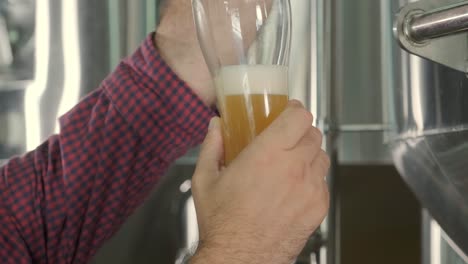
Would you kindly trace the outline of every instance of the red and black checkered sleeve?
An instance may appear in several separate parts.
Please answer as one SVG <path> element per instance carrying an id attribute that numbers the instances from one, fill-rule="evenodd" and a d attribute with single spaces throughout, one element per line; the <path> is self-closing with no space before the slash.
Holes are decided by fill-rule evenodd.
<path id="1" fill-rule="evenodd" d="M 34 151 L 12 160 L 0 170 L 0 263 L 86 263 L 103 243 L 113 235 L 125 220 L 143 200 L 170 164 L 203 139 L 210 119 L 214 114 L 167 66 L 154 47 L 151 35 L 133 56 L 121 63 L 116 70 L 104 81 L 99 89 L 84 99 L 73 109 L 60 119 L 61 133 L 52 137 Z"/>

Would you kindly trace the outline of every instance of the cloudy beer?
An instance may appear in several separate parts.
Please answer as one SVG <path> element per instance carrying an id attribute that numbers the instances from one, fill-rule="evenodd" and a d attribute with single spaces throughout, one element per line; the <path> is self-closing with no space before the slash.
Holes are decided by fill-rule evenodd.
<path id="1" fill-rule="evenodd" d="M 221 113 L 223 129 L 225 160 L 226 165 L 230 163 L 250 142 L 276 119 L 285 108 L 288 102 L 288 93 L 287 80 L 288 72 L 287 67 L 283 66 L 267 65 L 240 65 L 238 66 L 226 66 L 221 69 L 215 81 L 218 93 L 218 106 Z"/>

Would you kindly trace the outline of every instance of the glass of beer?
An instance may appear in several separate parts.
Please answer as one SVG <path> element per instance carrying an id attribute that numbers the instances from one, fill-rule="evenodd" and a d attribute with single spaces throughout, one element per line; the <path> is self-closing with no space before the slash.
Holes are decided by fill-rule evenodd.
<path id="1" fill-rule="evenodd" d="M 291 12 L 289 0 L 192 0 L 194 16 L 199 42 L 209 69 L 213 78 L 217 93 L 217 105 L 222 121 L 225 157 L 225 165 L 229 165 L 251 141 L 273 122 L 285 108 L 288 102 L 288 65 L 291 30 Z"/>

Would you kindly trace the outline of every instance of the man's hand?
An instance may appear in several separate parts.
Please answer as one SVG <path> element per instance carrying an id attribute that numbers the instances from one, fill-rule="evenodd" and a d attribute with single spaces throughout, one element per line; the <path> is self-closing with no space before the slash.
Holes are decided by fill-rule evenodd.
<path id="1" fill-rule="evenodd" d="M 193 181 L 193 192 L 200 230 L 200 242 L 198 251 L 190 263 L 265 263 L 290 264 L 301 251 L 310 235 L 317 229 L 327 214 L 329 202 L 328 188 L 325 179 L 329 166 L 329 160 L 326 154 L 321 150 L 322 136 L 319 130 L 311 126 L 313 117 L 300 103 L 293 101 L 276 121 L 250 144 L 228 168 L 222 168 L 223 149 L 222 138 L 218 119 L 214 119 L 210 125 L 210 129 L 203 146 Z"/>
<path id="2" fill-rule="evenodd" d="M 196 31 L 193 19 L 191 0 L 164 0 L 162 8 L 160 23 L 156 32 L 156 45 L 163 58 L 175 73 L 190 86 L 195 93 L 209 106 L 214 106 L 216 100 L 215 91 L 210 74 L 197 39 Z"/>
<path id="3" fill-rule="evenodd" d="M 155 43 L 163 58 L 175 73 L 190 86 L 195 93 L 209 106 L 213 106 L 216 102 L 216 97 L 215 88 L 198 41 L 192 10 L 192 5 L 190 0 L 163 0 L 161 8 L 161 19 L 156 32 Z M 258 3 L 254 1 L 250 2 L 244 0 L 240 1 L 229 1 L 230 7 L 238 7 L 242 18 L 240 22 L 243 29 L 243 42 L 247 50 L 255 39 L 256 32 L 249 32 L 248 29 L 252 29 L 247 24 L 255 23 L 258 13 L 250 11 L 258 9 Z M 220 23 L 213 26 L 214 35 L 217 43 L 216 46 L 223 55 L 226 61 L 233 62 L 238 60 L 236 50 L 233 48 L 232 33 L 226 33 L 232 31 L 232 24 Z M 261 8 L 262 16 L 267 16 L 272 4 L 272 0 L 265 0 L 265 7 Z M 222 21 L 226 20 L 225 14 L 221 13 L 214 13 L 212 19 Z M 224 5 L 224 1 L 216 0 L 211 1 Z M 216 5 L 211 4 L 212 8 Z M 214 16 L 217 14 L 221 17 Z M 228 59 L 231 55 L 232 59 Z"/>

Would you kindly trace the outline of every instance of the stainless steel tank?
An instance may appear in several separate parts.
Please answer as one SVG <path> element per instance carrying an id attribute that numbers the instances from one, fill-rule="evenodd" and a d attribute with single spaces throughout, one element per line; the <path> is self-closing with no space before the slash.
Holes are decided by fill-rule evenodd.
<path id="1" fill-rule="evenodd" d="M 461 254 L 468 255 L 468 79 L 465 73 L 404 52 L 399 49 L 395 53 L 397 72 L 400 78 L 395 83 L 394 97 L 395 101 L 396 135 L 392 143 L 392 150 L 395 163 L 403 177 L 429 212 L 453 241 Z M 463 56 L 457 49 L 460 43 L 466 43 L 468 37 L 465 33 L 451 38 L 444 49 L 440 49 L 438 40 L 416 44 L 406 48 L 415 54 L 419 48 L 420 55 L 438 61 L 438 54 L 443 54 L 445 58 Z M 464 1 L 421 1 L 417 4 L 425 4 L 430 7 L 452 4 Z M 420 12 L 431 11 L 420 8 L 414 9 Z M 397 28 L 398 37 L 402 33 L 401 28 Z M 403 38 L 408 39 L 408 35 Z"/>
<path id="2" fill-rule="evenodd" d="M 468 254 L 468 111 L 468 80 L 464 74 L 432 63 L 419 58 L 405 56 L 403 59 L 407 61 L 407 68 L 403 66 L 405 81 L 397 96 L 398 110 L 398 136 L 393 143 L 393 154 L 396 165 L 404 178 L 424 205 L 454 241 Z"/>
<path id="3" fill-rule="evenodd" d="M 112 71 L 121 58 L 130 54 L 138 45 L 149 31 L 149 23 L 154 27 L 157 15 L 154 1 L 96 1 L 86 0 L 76 1 L 45 0 L 36 2 L 35 47 L 37 51 L 35 62 L 36 68 L 33 86 L 27 91 L 25 100 L 28 107 L 26 111 L 28 123 L 27 131 L 33 131 L 28 136 L 28 147 L 32 148 L 57 130 L 56 118 L 68 110 L 79 101 L 81 97 L 98 87 L 99 83 Z"/>
<path id="4" fill-rule="evenodd" d="M 26 139 L 25 128 L 25 124 L 24 97 L 26 89 L 30 86 L 34 73 L 34 1 L 30 0 L 18 0 L 12 1 L 0 0 L 0 163 L 7 158 L 24 152 L 26 148 L 25 139 Z"/>

